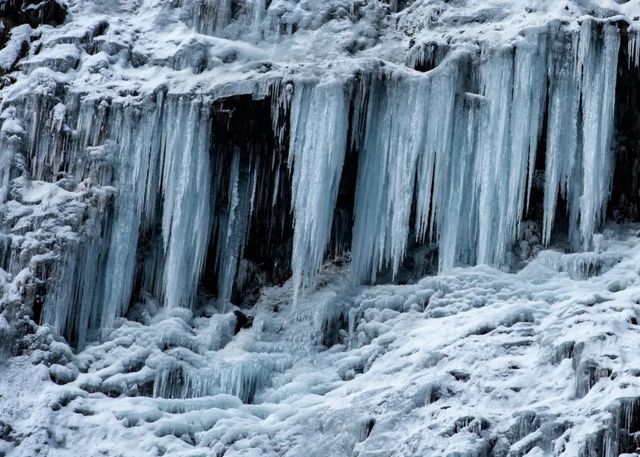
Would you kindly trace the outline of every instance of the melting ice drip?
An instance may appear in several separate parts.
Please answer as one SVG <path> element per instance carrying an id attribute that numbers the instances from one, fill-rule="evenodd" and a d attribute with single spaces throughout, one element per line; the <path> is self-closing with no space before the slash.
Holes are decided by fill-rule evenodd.
<path id="1" fill-rule="evenodd" d="M 570 225 L 569 236 L 575 249 L 590 249 L 593 235 L 604 216 L 612 177 L 611 143 L 620 34 L 616 25 L 585 21 L 579 33 L 568 33 L 553 25 L 544 31 L 528 32 L 515 46 L 482 50 L 478 65 L 468 53 L 454 53 L 431 72 L 385 71 L 326 82 L 294 81 L 293 98 L 284 85 L 271 87 L 275 120 L 289 112 L 289 165 L 292 175 L 291 203 L 294 219 L 292 278 L 296 297 L 311 287 L 328 249 L 335 205 L 348 149 L 359 153 L 352 242 L 352 271 L 355 282 L 375 281 L 378 271 L 389 266 L 396 275 L 412 235 L 418 242 L 437 241 L 441 272 L 459 264 L 502 264 L 517 234 L 529 198 L 540 135 L 546 130 L 546 152 L 544 200 L 544 244 L 549 243 L 559 195 L 567 201 Z M 144 288 L 155 293 L 166 307 L 192 306 L 203 271 L 213 226 L 217 228 L 218 290 L 220 301 L 228 302 L 245 246 L 258 185 L 256 170 L 242 173 L 236 160 L 229 169 L 216 169 L 211 134 L 211 101 L 205 97 L 167 96 L 160 91 L 150 103 L 135 106 L 69 97 L 66 103 L 51 107 L 43 97 L 28 97 L 18 109 L 4 115 L 1 162 L 16 151 L 16 118 L 25 119 L 24 147 L 33 179 L 47 179 L 61 172 L 71 172 L 78 182 L 89 177 L 118 188 L 114 204 L 82 252 L 72 252 L 59 264 L 59 287 L 48 294 L 42 319 L 83 344 L 91 330 L 107 328 L 125 311 L 132 297 L 136 269 L 142 269 Z M 160 220 L 162 246 L 140 263 L 135 260 L 140 237 Z M 117 166 L 113 179 L 86 160 L 87 151 L 101 154 Z M 228 203 L 220 220 L 214 220 L 213 202 L 222 182 L 228 182 Z M 282 122 L 275 122 L 274 135 L 281 143 L 284 136 Z M 5 197 L 9 170 L 6 164 L 0 176 Z M 75 125 L 66 136 L 60 134 L 62 124 Z"/>

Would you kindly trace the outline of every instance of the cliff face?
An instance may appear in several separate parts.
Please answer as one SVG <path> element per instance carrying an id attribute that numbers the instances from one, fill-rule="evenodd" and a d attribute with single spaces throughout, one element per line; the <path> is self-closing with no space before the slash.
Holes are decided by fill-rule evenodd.
<path id="1" fill-rule="evenodd" d="M 639 431 L 633 346 L 636 336 L 635 226 L 640 193 L 636 140 L 639 55 L 636 2 L 441 2 L 204 0 L 37 3 L 0 1 L 0 336 L 9 392 L 24 384 L 28 396 L 0 400 L 0 438 L 14 455 L 65 455 L 93 441 L 88 455 L 431 455 L 613 455 L 635 451 L 635 433 Z M 44 408 L 39 422 L 21 418 L 24 408 Z"/>

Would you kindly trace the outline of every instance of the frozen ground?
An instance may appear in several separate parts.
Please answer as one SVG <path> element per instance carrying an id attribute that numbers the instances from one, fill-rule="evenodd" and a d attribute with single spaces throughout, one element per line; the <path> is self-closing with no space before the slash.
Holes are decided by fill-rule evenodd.
<path id="1" fill-rule="evenodd" d="M 470 456 L 483 455 L 510 456 L 612 456 L 637 450 L 633 433 L 640 431 L 637 400 L 640 395 L 640 334 L 638 306 L 640 299 L 640 241 L 637 226 L 610 227 L 601 238 L 598 254 L 565 254 L 545 250 L 518 274 L 509 274 L 487 267 L 462 268 L 442 276 L 426 278 L 414 285 L 350 288 L 343 283 L 344 271 L 334 266 L 323 271 L 324 286 L 292 308 L 290 285 L 263 290 L 251 324 L 234 335 L 236 319 L 232 313 L 196 317 L 184 309 L 150 319 L 143 306 L 132 313 L 142 323 L 121 319 L 118 329 L 76 355 L 44 327 L 34 336 L 42 349 L 4 363 L 0 380 L 0 448 L 10 456 L 73 456 L 133 456 Z"/>

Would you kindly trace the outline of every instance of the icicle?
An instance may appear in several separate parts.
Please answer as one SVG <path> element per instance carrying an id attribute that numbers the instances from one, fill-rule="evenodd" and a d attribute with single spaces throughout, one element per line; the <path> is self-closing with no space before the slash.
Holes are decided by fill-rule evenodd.
<path id="1" fill-rule="evenodd" d="M 292 203 L 294 214 L 294 234 L 292 263 L 294 291 L 294 297 L 298 296 L 303 290 L 313 286 L 316 272 L 321 267 L 330 237 L 333 215 L 346 151 L 349 114 L 349 105 L 344 83 L 334 82 L 317 85 L 297 84 L 292 101 L 289 167 L 293 166 Z"/>
<path id="2" fill-rule="evenodd" d="M 592 21 L 588 21 L 582 26 L 578 59 L 582 74 L 581 84 L 583 124 L 583 186 L 580 204 L 580 231 L 583 249 L 588 250 L 596 227 L 604 218 L 612 179 L 611 140 L 613 132 L 616 78 L 620 38 L 617 26 L 608 24 L 603 25 L 603 40 L 599 36 Z"/>
<path id="3" fill-rule="evenodd" d="M 476 231 L 474 222 L 477 217 L 477 212 L 470 197 L 474 193 L 471 185 L 474 171 L 478 123 L 478 114 L 482 111 L 482 107 L 485 102 L 484 98 L 471 94 L 463 94 L 457 97 L 454 117 L 455 123 L 455 134 L 452 138 L 453 143 L 450 152 L 451 160 L 448 161 L 444 176 L 438 178 L 438 185 L 441 190 L 439 197 L 440 201 L 438 208 L 438 226 L 442 228 L 439 234 L 439 271 L 446 271 L 452 268 L 458 261 L 471 262 L 474 254 Z M 441 184 L 439 180 L 446 181 L 448 185 Z"/>
<path id="4" fill-rule="evenodd" d="M 195 0 L 196 4 L 194 8 L 194 12 L 195 29 L 200 33 L 213 36 L 217 35 L 228 25 L 232 18 L 233 0 Z"/>
<path id="5" fill-rule="evenodd" d="M 638 39 L 639 31 L 636 29 L 629 29 L 627 33 L 628 35 L 627 54 L 628 52 L 628 66 L 631 67 L 632 66 L 637 68 L 640 64 L 640 43 L 638 43 Z"/>
<path id="6" fill-rule="evenodd" d="M 407 79 L 393 80 L 373 80 L 369 99 L 366 133 L 358 171 L 355 204 L 355 218 L 352 247 L 352 272 L 356 281 L 375 281 L 377 271 L 391 263 L 394 277 L 398 270 L 406 248 L 418 158 L 425 148 L 426 119 L 430 82 L 426 76 Z M 406 120 L 398 123 L 398 119 Z"/>
<path id="7" fill-rule="evenodd" d="M 279 146 L 283 146 L 286 142 L 285 138 L 286 134 L 286 123 L 285 119 L 287 119 L 293 88 L 290 83 L 278 83 L 272 85 L 269 92 L 271 92 L 271 111 L 272 127 L 276 144 Z"/>
<path id="8" fill-rule="evenodd" d="M 481 207 L 478 214 L 485 218 L 480 224 L 478 255 L 479 263 L 489 263 L 499 265 L 504 261 L 504 256 L 517 236 L 525 202 L 528 202 L 535 164 L 536 154 L 543 116 L 543 108 L 546 92 L 546 35 L 535 32 L 530 34 L 516 45 L 513 57 L 513 67 L 510 61 L 512 56 L 503 54 L 490 60 L 487 65 L 497 65 L 502 67 L 500 76 L 495 74 L 496 69 L 489 69 L 486 80 L 501 81 L 498 87 L 488 86 L 487 97 L 493 107 L 487 128 L 496 130 L 493 137 L 485 138 L 490 142 L 485 144 L 484 153 L 497 152 L 491 167 L 497 173 L 492 180 L 483 180 L 480 189 L 481 206 L 488 202 L 482 200 L 484 195 L 488 197 L 496 204 L 491 220 Z M 494 236 L 488 245 L 483 243 L 487 236 Z M 478 170 L 485 170 L 482 166 L 478 166 Z M 500 132 L 505 129 L 506 137 Z M 507 75 L 513 71 L 512 78 Z M 513 89 L 509 86 L 513 80 Z M 498 225 L 492 226 L 492 221 Z"/>
<path id="9" fill-rule="evenodd" d="M 259 164 L 259 158 L 257 164 L 251 163 L 246 170 L 240 168 L 240 151 L 234 150 L 228 189 L 229 200 L 226 213 L 219 223 L 217 246 L 218 300 L 221 304 L 220 308 L 224 310 L 230 301 L 240 261 L 242 260 L 252 214 L 257 181 L 257 171 Z"/>
<path id="10" fill-rule="evenodd" d="M 459 86 L 459 69 L 457 64 L 450 63 L 440 67 L 430 74 L 431 80 L 431 86 L 427 103 L 428 117 L 425 151 L 419 156 L 416 215 L 416 240 L 424 242 L 430 218 L 431 236 L 435 225 L 435 214 L 439 205 L 444 205 L 448 197 L 443 192 L 448 186 L 446 175 L 452 160 L 450 153 L 454 121 L 454 109 L 456 96 Z M 432 215 L 429 219 L 430 209 Z"/>
<path id="11" fill-rule="evenodd" d="M 209 159 L 209 107 L 197 99 L 189 101 L 184 97 L 180 97 L 176 100 L 171 102 L 164 120 L 167 131 L 164 141 L 163 166 L 163 181 L 164 197 L 162 231 L 166 254 L 163 279 L 164 301 L 167 307 L 183 306 L 190 307 L 193 301 L 206 255 L 211 227 L 212 204 L 211 199 L 211 165 Z"/>
<path id="12" fill-rule="evenodd" d="M 556 207 L 559 192 L 564 198 L 568 196 L 567 187 L 574 177 L 576 166 L 576 156 L 578 152 L 578 136 L 579 96 L 575 60 L 571 52 L 571 41 L 564 41 L 556 44 L 551 54 L 549 72 L 548 118 L 547 127 L 544 197 L 543 240 L 544 246 L 549 244 L 556 213 Z"/>
<path id="13" fill-rule="evenodd" d="M 506 250 L 507 239 L 504 235 L 505 213 L 509 189 L 507 186 L 509 181 L 511 163 L 509 139 L 510 128 L 510 107 L 512 103 L 513 69 L 513 57 L 510 49 L 494 51 L 481 68 L 482 93 L 488 100 L 482 118 L 483 123 L 480 128 L 478 142 L 478 152 L 475 181 L 478 191 L 479 214 L 477 256 L 477 262 L 481 264 L 493 264 L 500 261 L 500 257 Z"/>
<path id="14" fill-rule="evenodd" d="M 526 39 L 518 43 L 516 47 L 514 100 L 515 104 L 512 125 L 512 150 L 515 155 L 522 152 L 523 156 L 527 151 L 528 161 L 528 166 L 526 200 L 525 208 L 528 210 L 535 169 L 536 158 L 544 117 L 544 108 L 547 92 L 547 44 L 548 38 L 546 33 L 532 32 L 527 35 Z M 507 217 L 511 221 L 521 216 L 523 205 L 521 188 L 517 194 L 517 203 L 513 201 L 509 207 L 516 210 L 516 214 L 512 213 Z M 518 231 L 518 227 L 511 227 L 514 237 Z"/>
<path id="15" fill-rule="evenodd" d="M 25 131 L 20 121 L 17 117 L 17 111 L 15 107 L 11 106 L 4 110 L 0 115 L 0 205 L 6 201 L 9 189 L 9 183 L 11 162 L 24 136 Z"/>
<path id="16" fill-rule="evenodd" d="M 119 173 L 117 180 L 118 192 L 115 203 L 115 212 L 108 240 L 109 246 L 104 275 L 104 280 L 102 300 L 96 300 L 102 307 L 101 329 L 111 327 L 115 318 L 120 315 L 128 306 L 133 286 L 133 277 L 135 265 L 135 256 L 139 234 L 140 216 L 137 187 L 144 182 L 139 169 L 148 162 L 141 152 L 145 144 L 137 138 L 136 131 L 144 134 L 144 128 L 137 130 L 133 127 L 139 122 L 138 114 L 133 107 L 118 109 L 118 116 L 115 121 L 122 136 L 117 139 L 119 145 L 118 158 L 120 164 Z"/>
<path id="17" fill-rule="evenodd" d="M 262 22 L 266 14 L 267 0 L 254 0 L 252 7 L 251 29 L 253 38 L 255 41 L 259 41 L 262 37 Z"/>
<path id="18" fill-rule="evenodd" d="M 411 68 L 431 69 L 437 67 L 444 59 L 449 51 L 449 46 L 445 43 L 422 43 L 424 44 L 414 45 L 407 54 L 406 65 Z"/>

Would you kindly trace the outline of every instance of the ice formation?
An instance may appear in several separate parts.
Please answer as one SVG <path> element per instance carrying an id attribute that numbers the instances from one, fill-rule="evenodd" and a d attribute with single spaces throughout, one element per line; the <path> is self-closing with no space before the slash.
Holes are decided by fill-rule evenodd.
<path id="1" fill-rule="evenodd" d="M 618 332 L 635 341 L 635 251 L 628 226 L 601 233 L 610 220 L 637 220 L 640 164 L 627 161 L 635 153 L 640 55 L 637 2 L 588 1 L 533 5 L 508 0 L 444 2 L 438 0 L 388 1 L 205 0 L 121 2 L 0 0 L 0 354 L 15 371 L 46 373 L 57 385 L 46 391 L 61 398 L 51 408 L 92 418 L 103 407 L 116 436 L 144 436 L 136 455 L 200 452 L 207 445 L 215 455 L 299 455 L 304 452 L 338 455 L 406 455 L 612 455 L 631 451 L 639 426 L 635 372 L 626 365 L 627 347 L 613 341 Z M 503 369 L 485 359 L 490 375 L 462 388 L 472 375 L 461 364 L 476 341 L 507 365 L 511 383 L 495 388 Z M 361 416 L 333 449 L 306 445 L 300 437 L 338 430 L 352 417 L 327 402 L 354 402 Z M 429 424 L 392 449 L 384 444 L 386 433 L 398 433 L 401 421 Z M 555 373 L 543 378 L 564 400 L 550 405 L 529 379 L 546 371 Z M 393 386 L 392 371 L 405 373 L 401 359 L 423 357 L 407 380 Z M 584 313 L 598 329 L 573 333 Z M 391 394 L 369 392 L 377 375 Z M 410 385 L 411 407 L 394 396 Z M 25 455 L 34 450 L 28 440 L 12 446 Z M 496 415 L 481 395 L 495 391 Z M 458 346 L 466 354 L 438 366 Z M 506 397 L 519 411 L 507 421 Z M 10 436 L 0 414 L 0 441 Z M 58 429 L 78 427 L 74 415 Z M 315 412 L 322 414 L 319 429 L 311 423 Z M 448 408 L 428 409 L 451 397 Z M 491 323 L 476 308 L 489 310 Z M 431 334 L 427 345 L 418 330 Z"/>
<path id="2" fill-rule="evenodd" d="M 311 86 L 300 85 L 295 90 L 291 108 L 291 143 L 289 155 L 290 166 L 294 167 L 292 189 L 295 228 L 294 232 L 292 265 L 295 294 L 313 284 L 313 277 L 322 264 L 330 236 L 332 221 L 346 150 L 348 130 L 348 102 L 345 87 L 341 84 L 334 83 Z"/>
<path id="3" fill-rule="evenodd" d="M 556 215 L 558 193 L 567 200 L 570 221 L 569 236 L 576 250 L 591 250 L 593 235 L 602 222 L 608 200 L 612 170 L 611 141 L 613 131 L 617 59 L 621 42 L 617 25 L 586 20 L 578 31 L 567 32 L 557 25 L 527 33 L 511 47 L 481 49 L 478 56 L 456 53 L 428 73 L 382 69 L 329 82 L 301 80 L 276 91 L 277 81 L 265 87 L 263 96 L 275 98 L 271 115 L 276 131 L 284 121 L 290 138 L 288 153 L 294 228 L 291 262 L 295 295 L 311 286 L 329 248 L 333 217 L 346 154 L 351 146 L 358 159 L 351 246 L 353 279 L 357 282 L 375 282 L 377 273 L 389 266 L 396 276 L 410 241 L 438 244 L 440 272 L 461 264 L 505 265 L 530 199 L 539 139 L 546 130 L 544 242 L 548 244 Z M 29 156 L 30 176 L 43 181 L 66 172 L 76 180 L 117 188 L 96 239 L 80 245 L 86 254 L 68 253 L 69 259 L 58 266 L 62 293 L 51 292 L 44 308 L 44 321 L 84 342 L 89 329 L 109 328 L 131 302 L 136 273 L 144 278 L 141 288 L 158 296 L 165 307 L 192 306 L 202 274 L 214 225 L 218 264 L 218 294 L 222 304 L 230 300 L 252 218 L 257 177 L 242 181 L 238 152 L 225 170 L 215 169 L 216 141 L 208 128 L 216 114 L 212 107 L 213 98 L 173 95 L 160 90 L 138 102 L 83 98 L 71 93 L 64 103 L 53 104 L 51 97 L 35 94 L 5 108 L 5 141 L 16 142 L 21 135 Z M 136 265 L 141 243 L 157 223 L 162 240 L 151 262 Z M 228 195 L 227 210 L 216 209 L 216 192 Z M 25 132 L 13 132 L 17 127 L 24 118 Z M 543 125 L 546 102 L 549 106 L 547 125 Z M 9 267 L 9 271 L 18 272 L 21 264 Z M 284 104 L 288 120 L 280 113 Z M 78 284 L 75 291 L 65 285 Z M 228 180 L 227 190 L 219 187 Z"/>

